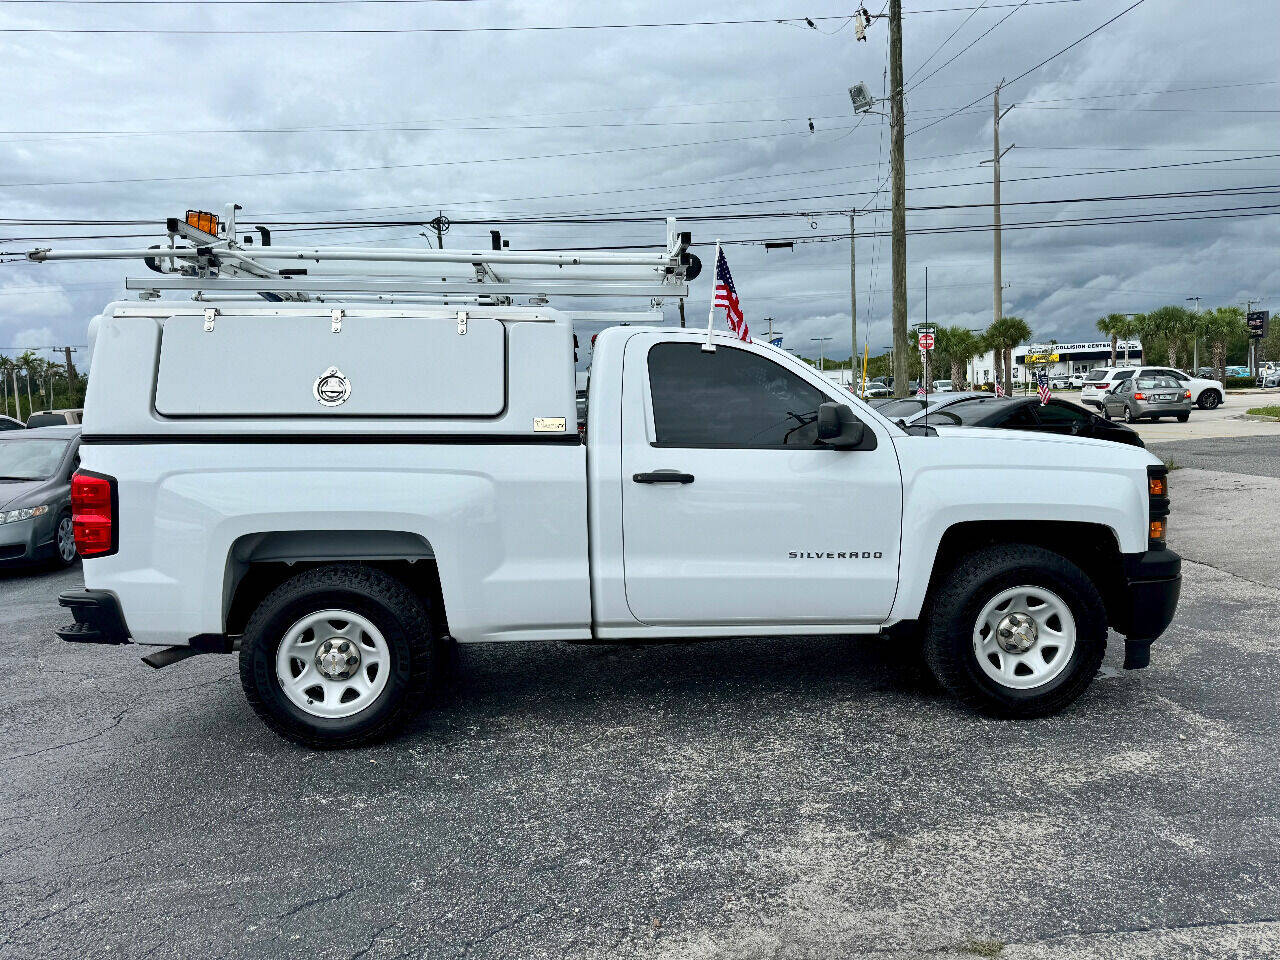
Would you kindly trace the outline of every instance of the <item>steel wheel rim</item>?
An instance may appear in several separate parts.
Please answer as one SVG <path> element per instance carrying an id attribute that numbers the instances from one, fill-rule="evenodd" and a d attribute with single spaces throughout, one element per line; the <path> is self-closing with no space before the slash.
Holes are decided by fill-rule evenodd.
<path id="1" fill-rule="evenodd" d="M 74 537 L 74 525 L 71 517 L 65 517 L 60 520 L 57 532 L 57 545 L 61 559 L 67 563 L 71 563 L 76 558 L 76 547 Z"/>
<path id="2" fill-rule="evenodd" d="M 972 634 L 973 649 L 979 665 L 985 675 L 1003 687 L 1018 690 L 1030 690 L 1050 683 L 1063 673 L 1072 659 L 1077 640 L 1077 627 L 1068 605 L 1055 592 L 1039 586 L 1023 585 L 1003 590 L 988 601 L 977 617 Z M 1031 622 L 1032 627 L 1018 626 L 1008 638 L 1001 633 L 1015 622 L 1021 623 L 1022 617 Z"/>
<path id="3" fill-rule="evenodd" d="M 308 614 L 296 622 L 286 631 L 277 651 L 276 675 L 282 691 L 295 706 L 313 716 L 329 719 L 350 717 L 370 707 L 385 690 L 390 666 L 390 649 L 381 631 L 366 617 L 348 610 L 327 609 Z M 357 659 L 348 676 L 334 676 L 325 672 L 342 659 L 342 642 L 351 645 L 344 657 Z"/>

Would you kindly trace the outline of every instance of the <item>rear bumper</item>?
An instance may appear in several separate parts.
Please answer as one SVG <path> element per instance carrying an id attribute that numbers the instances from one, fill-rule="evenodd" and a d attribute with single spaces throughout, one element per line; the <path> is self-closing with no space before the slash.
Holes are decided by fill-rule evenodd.
<path id="1" fill-rule="evenodd" d="M 59 596 L 59 604 L 70 609 L 74 618 L 74 622 L 57 630 L 57 634 L 61 639 L 71 642 L 115 645 L 129 643 L 131 638 L 118 601 L 114 595 L 102 590 L 78 590 L 64 593 Z"/>
<path id="2" fill-rule="evenodd" d="M 1126 585 L 1125 599 L 1112 626 L 1126 637 L 1125 669 L 1145 667 L 1149 664 L 1149 652 L 1152 642 L 1160 637 L 1172 621 L 1176 611 L 1181 585 L 1181 557 L 1172 550 L 1164 549 L 1122 555 Z"/>

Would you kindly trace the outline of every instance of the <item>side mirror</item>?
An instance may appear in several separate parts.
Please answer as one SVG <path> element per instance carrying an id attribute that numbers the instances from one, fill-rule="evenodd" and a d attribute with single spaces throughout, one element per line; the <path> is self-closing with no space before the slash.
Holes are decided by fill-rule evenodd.
<path id="1" fill-rule="evenodd" d="M 831 402 L 819 404 L 817 422 L 817 438 L 819 442 L 838 450 L 869 450 L 876 448 L 876 435 L 857 419 L 848 405 Z"/>

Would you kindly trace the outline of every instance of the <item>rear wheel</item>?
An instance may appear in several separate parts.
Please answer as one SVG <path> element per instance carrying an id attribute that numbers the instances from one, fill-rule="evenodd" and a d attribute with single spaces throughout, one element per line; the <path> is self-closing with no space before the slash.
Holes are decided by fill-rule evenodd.
<path id="1" fill-rule="evenodd" d="M 1201 409 L 1210 410 L 1214 409 L 1222 403 L 1222 396 L 1215 390 L 1203 390 L 1197 400 L 1197 404 Z"/>
<path id="2" fill-rule="evenodd" d="M 280 585 L 255 610 L 245 630 L 240 656 L 241 681 L 249 702 L 264 721 L 280 735 L 304 745 L 323 748 L 356 746 L 388 735 L 413 713 L 428 685 L 438 653 L 423 600 L 394 577 L 374 568 L 351 565 L 332 565 L 306 571 Z"/>
<path id="3" fill-rule="evenodd" d="M 930 601 L 926 616 L 925 653 L 929 667 L 942 686 L 965 703 L 981 711 L 1002 717 L 1027 718 L 1052 714 L 1073 702 L 1090 684 L 1105 654 L 1107 630 L 1105 609 L 1097 588 L 1079 567 L 1061 555 L 1040 547 L 1015 544 L 986 548 L 958 561 Z"/>

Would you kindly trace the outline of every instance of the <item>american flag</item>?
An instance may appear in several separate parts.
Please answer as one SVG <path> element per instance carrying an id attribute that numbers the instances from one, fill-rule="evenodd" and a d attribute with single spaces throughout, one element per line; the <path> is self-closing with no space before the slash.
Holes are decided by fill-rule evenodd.
<path id="1" fill-rule="evenodd" d="M 926 390 L 925 383 L 921 382 L 918 387 L 917 392 L 917 396 L 924 397 L 926 394 Z"/>
<path id="2" fill-rule="evenodd" d="M 1038 390 L 1041 404 L 1044 405 L 1048 403 L 1051 395 L 1048 377 L 1044 371 L 1039 373 L 1037 380 Z"/>
<path id="3" fill-rule="evenodd" d="M 717 253 L 714 295 L 714 307 L 724 307 L 728 324 L 741 341 L 751 341 L 748 325 L 744 317 L 729 268 L 723 250 L 719 249 Z"/>
<path id="4" fill-rule="evenodd" d="M 1005 392 L 1001 384 L 998 381 L 995 385 L 995 397 L 1005 397 Z"/>

